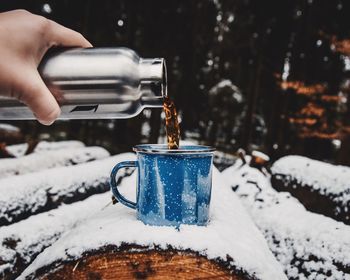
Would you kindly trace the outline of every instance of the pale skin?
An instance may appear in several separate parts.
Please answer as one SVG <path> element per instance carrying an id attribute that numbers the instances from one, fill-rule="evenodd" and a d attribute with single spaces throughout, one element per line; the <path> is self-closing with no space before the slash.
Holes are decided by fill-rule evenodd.
<path id="1" fill-rule="evenodd" d="M 41 16 L 35 15 L 23 10 L 17 10 L 13 11 L 0 13 L 0 94 L 13 97 L 27 105 L 32 111 L 39 122 L 45 125 L 50 125 L 57 119 L 60 114 L 60 108 L 56 100 L 44 83 L 38 72 L 37 68 L 45 53 L 52 47 L 58 46 L 73 47 L 91 47 L 92 45 L 79 33 Z"/>

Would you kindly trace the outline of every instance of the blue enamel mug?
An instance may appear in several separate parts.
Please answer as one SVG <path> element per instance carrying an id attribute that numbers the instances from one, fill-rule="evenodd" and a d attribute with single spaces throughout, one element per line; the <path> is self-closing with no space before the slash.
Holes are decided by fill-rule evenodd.
<path id="1" fill-rule="evenodd" d="M 167 226 L 178 226 L 182 224 L 198 225 L 202 226 L 207 224 L 209 220 L 209 209 L 211 197 L 212 177 L 212 171 L 214 148 L 206 146 L 194 145 L 188 145 L 180 146 L 180 149 L 169 150 L 166 145 L 161 145 L 157 144 L 153 145 L 146 144 L 144 145 L 138 145 L 133 148 L 137 155 L 137 161 L 127 161 L 119 163 L 112 169 L 110 180 L 110 186 L 113 194 L 119 202 L 128 207 L 135 209 L 139 220 L 148 225 Z M 136 167 L 138 170 L 138 175 L 136 197 L 136 202 L 132 202 L 121 195 L 116 182 L 116 177 L 118 170 L 127 167 Z"/>

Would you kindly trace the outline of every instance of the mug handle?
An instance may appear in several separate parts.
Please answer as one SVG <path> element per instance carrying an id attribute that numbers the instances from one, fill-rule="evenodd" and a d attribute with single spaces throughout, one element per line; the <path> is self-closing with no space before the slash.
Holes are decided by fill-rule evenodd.
<path id="1" fill-rule="evenodd" d="M 111 173 L 110 178 L 110 187 L 115 198 L 124 205 L 133 209 L 136 209 L 137 205 L 137 203 L 130 201 L 120 194 L 116 181 L 116 176 L 118 171 L 123 168 L 132 167 L 138 167 L 137 162 L 138 161 L 123 161 L 125 162 L 121 162 L 114 166 Z"/>

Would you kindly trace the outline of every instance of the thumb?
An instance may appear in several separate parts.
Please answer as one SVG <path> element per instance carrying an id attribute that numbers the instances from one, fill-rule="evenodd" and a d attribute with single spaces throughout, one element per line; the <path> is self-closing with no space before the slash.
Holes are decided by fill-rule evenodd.
<path id="1" fill-rule="evenodd" d="M 19 89 L 21 93 L 19 99 L 29 107 L 34 114 L 37 119 L 41 124 L 48 125 L 52 124 L 60 114 L 61 110 L 56 100 L 46 86 L 36 69 L 30 71 L 26 76 L 23 81 L 22 87 Z"/>

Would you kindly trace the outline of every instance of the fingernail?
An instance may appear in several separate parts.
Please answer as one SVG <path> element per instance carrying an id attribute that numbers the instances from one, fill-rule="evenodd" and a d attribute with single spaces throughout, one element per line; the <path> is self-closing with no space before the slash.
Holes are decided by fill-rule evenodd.
<path id="1" fill-rule="evenodd" d="M 39 122 L 40 123 L 44 125 L 48 126 L 54 123 L 54 121 L 50 121 L 38 120 Z"/>

